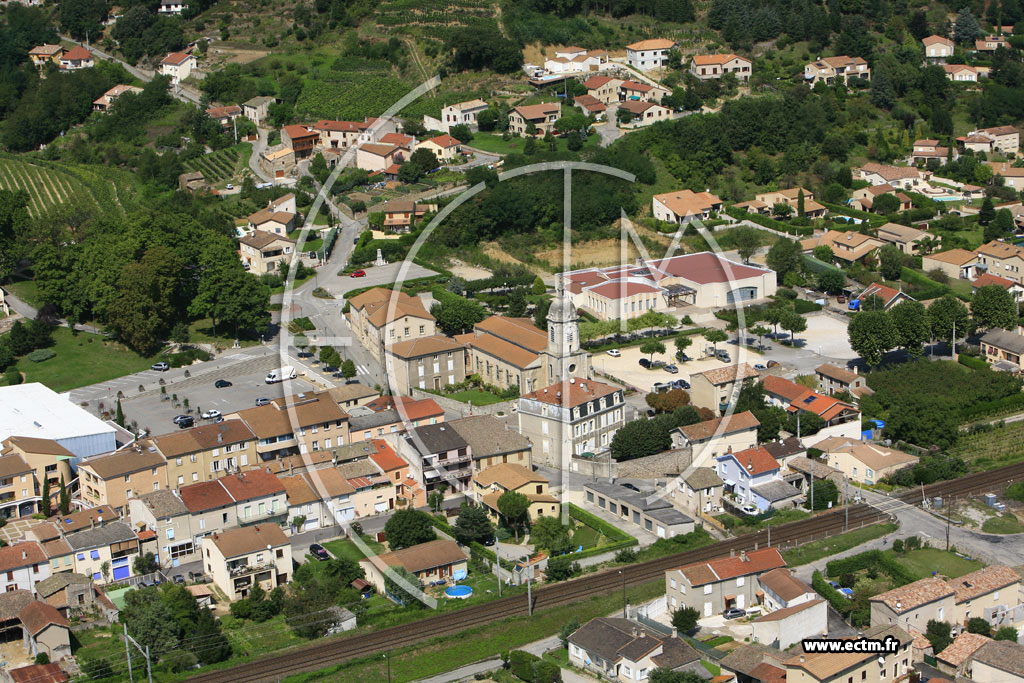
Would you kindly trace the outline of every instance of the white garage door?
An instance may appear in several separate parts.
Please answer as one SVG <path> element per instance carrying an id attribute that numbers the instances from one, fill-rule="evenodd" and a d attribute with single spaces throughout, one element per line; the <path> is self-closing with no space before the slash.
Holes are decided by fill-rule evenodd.
<path id="1" fill-rule="evenodd" d="M 388 507 L 386 502 L 379 502 L 375 504 L 375 512 L 379 513 L 387 511 Z"/>
<path id="2" fill-rule="evenodd" d="M 304 531 L 314 530 L 319 528 L 319 518 L 312 518 L 314 519 L 309 519 L 305 521 L 304 527 Z"/>
<path id="3" fill-rule="evenodd" d="M 354 507 L 346 507 L 338 510 L 336 514 L 339 522 L 354 519 L 355 515 L 354 511 Z"/>

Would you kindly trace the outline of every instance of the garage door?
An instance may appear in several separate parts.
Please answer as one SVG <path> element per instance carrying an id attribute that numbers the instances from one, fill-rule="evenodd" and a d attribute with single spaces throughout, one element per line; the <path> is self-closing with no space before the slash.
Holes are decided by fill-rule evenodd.
<path id="1" fill-rule="evenodd" d="M 130 567 L 126 565 L 125 566 L 113 568 L 113 579 L 116 580 L 127 579 L 130 575 Z"/>
<path id="2" fill-rule="evenodd" d="M 344 521 L 354 519 L 355 515 L 354 511 L 354 507 L 349 507 L 345 508 L 342 508 L 336 512 L 339 520 L 340 521 Z"/>
<path id="3" fill-rule="evenodd" d="M 387 511 L 388 507 L 387 502 L 379 502 L 375 504 L 375 512 L 379 513 Z"/>
<path id="4" fill-rule="evenodd" d="M 313 519 L 310 519 L 305 522 L 304 527 L 305 531 L 313 530 L 319 528 L 319 521 L 318 517 Z"/>

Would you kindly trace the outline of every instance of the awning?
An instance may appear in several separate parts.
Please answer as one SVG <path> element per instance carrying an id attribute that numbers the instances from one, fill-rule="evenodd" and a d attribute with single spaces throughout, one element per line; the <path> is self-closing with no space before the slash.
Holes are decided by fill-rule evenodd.
<path id="1" fill-rule="evenodd" d="M 734 600 L 736 599 L 736 595 L 733 595 L 732 594 L 724 596 L 724 599 L 727 601 Z"/>

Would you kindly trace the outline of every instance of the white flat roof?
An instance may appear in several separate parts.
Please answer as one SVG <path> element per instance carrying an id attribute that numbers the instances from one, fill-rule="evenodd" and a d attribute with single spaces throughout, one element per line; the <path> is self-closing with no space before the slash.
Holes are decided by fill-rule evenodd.
<path id="1" fill-rule="evenodd" d="M 58 440 L 97 434 L 113 434 L 117 431 L 111 426 L 40 383 L 29 383 L 7 387 L 0 387 L 0 442 L 11 436 L 22 436 Z"/>

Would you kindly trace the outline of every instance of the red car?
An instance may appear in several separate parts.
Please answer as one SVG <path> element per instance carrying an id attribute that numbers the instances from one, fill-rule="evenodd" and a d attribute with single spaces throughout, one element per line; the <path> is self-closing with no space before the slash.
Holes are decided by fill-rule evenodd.
<path id="1" fill-rule="evenodd" d="M 365 271 L 363 270 L 358 270 L 351 273 L 350 277 L 355 278 L 361 277 L 365 277 L 366 275 Z"/>

